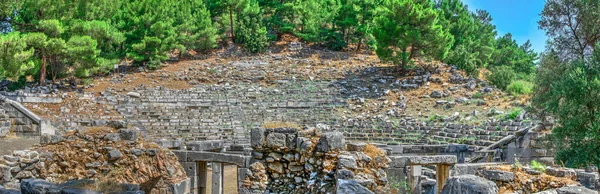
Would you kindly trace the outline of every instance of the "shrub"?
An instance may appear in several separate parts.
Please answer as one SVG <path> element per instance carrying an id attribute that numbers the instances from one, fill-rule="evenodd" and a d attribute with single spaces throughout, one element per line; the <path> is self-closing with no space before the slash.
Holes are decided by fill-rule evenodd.
<path id="1" fill-rule="evenodd" d="M 533 170 L 540 172 L 544 172 L 546 168 L 543 164 L 536 161 L 537 160 L 532 160 L 530 166 Z"/>
<path id="2" fill-rule="evenodd" d="M 500 67 L 495 67 L 491 69 L 492 74 L 488 74 L 487 79 L 494 85 L 499 88 L 503 90 L 506 90 L 507 86 L 515 79 L 516 75 L 515 73 L 510 67 L 506 66 L 498 66 Z"/>
<path id="3" fill-rule="evenodd" d="M 508 85 L 506 90 L 513 95 L 518 96 L 516 95 L 526 94 L 530 94 L 532 93 L 534 84 L 530 82 L 522 80 L 518 80 L 512 82 Z"/>
<path id="4" fill-rule="evenodd" d="M 513 120 L 515 119 L 521 114 L 522 110 L 521 108 L 516 108 L 512 110 L 510 110 L 512 111 L 507 114 L 507 118 Z"/>
<path id="5" fill-rule="evenodd" d="M 482 99 L 483 98 L 483 94 L 480 92 L 478 92 L 474 94 L 473 93 L 472 98 L 477 99 Z"/>

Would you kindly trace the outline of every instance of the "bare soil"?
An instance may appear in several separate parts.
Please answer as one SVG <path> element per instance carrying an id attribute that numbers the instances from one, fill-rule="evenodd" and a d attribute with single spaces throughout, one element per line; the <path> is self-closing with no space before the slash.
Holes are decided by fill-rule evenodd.
<path id="1" fill-rule="evenodd" d="M 6 155 L 11 154 L 16 150 L 21 150 L 28 149 L 34 145 L 39 144 L 39 140 L 40 141 L 38 137 L 27 138 L 23 137 L 16 137 L 18 138 L 14 138 L 0 139 L 0 156 L 2 155 Z"/>

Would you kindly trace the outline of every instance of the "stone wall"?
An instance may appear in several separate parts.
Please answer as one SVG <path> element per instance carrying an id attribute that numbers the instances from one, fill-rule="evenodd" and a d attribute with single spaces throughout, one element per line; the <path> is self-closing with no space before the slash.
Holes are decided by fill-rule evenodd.
<path id="1" fill-rule="evenodd" d="M 43 133 L 41 132 L 53 134 L 52 127 L 48 125 L 48 123 L 43 121 L 39 116 L 29 110 L 19 103 L 3 97 L 0 101 L 0 117 L 3 117 L 0 120 L 0 125 L 2 126 L 0 130 L 0 137 L 2 137 L 2 131 L 6 131 L 6 128 L 9 127 L 9 131 L 19 136 L 39 136 Z"/>
<path id="2" fill-rule="evenodd" d="M 328 132 L 320 135 L 318 130 L 309 130 L 301 131 L 291 128 L 263 129 L 253 129 L 251 133 L 252 156 L 257 161 L 253 163 L 245 174 L 240 189 L 254 193 L 268 191 L 278 193 L 330 193 L 335 192 L 370 193 L 383 190 L 387 182 L 387 175 L 385 171 L 389 163 L 389 159 L 383 151 L 371 145 L 363 144 L 355 144 L 349 145 L 347 150 L 344 136 L 339 132 Z"/>
<path id="3" fill-rule="evenodd" d="M 105 116 L 66 114 L 56 121 L 55 125 L 68 129 L 80 126 L 91 126 L 111 120 L 125 120 L 143 130 L 148 131 L 149 135 L 158 139 L 180 139 L 184 141 L 213 140 L 224 140 L 228 144 L 248 144 L 249 129 L 261 126 L 270 121 L 280 121 L 293 122 L 303 126 L 324 126 L 323 130 L 335 128 L 343 132 L 347 140 L 361 142 L 376 142 L 394 144 L 447 144 L 454 143 L 465 144 L 481 147 L 487 146 L 520 129 L 534 125 L 534 122 L 487 122 L 476 126 L 451 122 L 427 123 L 414 118 L 400 115 L 387 115 L 383 117 L 348 117 L 336 111 L 341 108 L 347 108 L 350 98 L 346 97 L 335 87 L 331 86 L 331 82 L 321 81 L 283 81 L 272 86 L 262 86 L 253 84 L 219 85 L 199 85 L 187 90 L 172 90 L 161 88 L 139 88 L 125 96 L 109 91 L 103 92 L 101 97 L 93 98 L 96 103 L 113 106 L 122 115 L 118 116 Z"/>
<path id="4" fill-rule="evenodd" d="M 90 179 L 98 181 L 98 184 L 127 183 L 140 185 L 137 190 L 143 190 L 147 193 L 189 193 L 189 181 L 182 166 L 178 162 L 177 156 L 170 151 L 161 148 L 156 144 L 145 141 L 139 137 L 138 131 L 124 128 L 119 129 L 99 128 L 83 129 L 62 135 L 42 135 L 39 146 L 35 146 L 27 150 L 18 150 L 9 155 L 0 156 L 0 186 L 12 189 L 23 189 L 23 183 L 30 179 L 41 179 L 54 183 L 61 183 L 65 181 Z M 59 185 L 49 185 L 60 190 L 65 187 Z"/>

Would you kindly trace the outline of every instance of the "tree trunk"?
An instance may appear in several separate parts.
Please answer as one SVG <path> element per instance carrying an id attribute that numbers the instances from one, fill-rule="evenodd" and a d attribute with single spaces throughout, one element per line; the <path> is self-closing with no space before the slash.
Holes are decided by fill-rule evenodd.
<path id="1" fill-rule="evenodd" d="M 232 9 L 233 9 L 231 5 L 230 4 L 229 14 L 230 22 L 231 38 L 232 42 L 235 42 L 234 37 L 234 23 L 232 13 Z"/>
<path id="2" fill-rule="evenodd" d="M 362 37 L 359 37 L 358 43 L 356 51 L 360 51 L 362 41 Z"/>
<path id="3" fill-rule="evenodd" d="M 40 78 L 39 83 L 41 86 L 45 86 L 46 82 L 46 70 L 47 60 L 45 56 L 43 54 L 42 56 L 42 62 L 40 70 Z"/>

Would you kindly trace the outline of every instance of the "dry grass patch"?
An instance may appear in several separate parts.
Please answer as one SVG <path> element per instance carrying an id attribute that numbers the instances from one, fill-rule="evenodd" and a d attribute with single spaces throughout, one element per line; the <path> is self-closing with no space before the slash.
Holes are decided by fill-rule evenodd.
<path id="1" fill-rule="evenodd" d="M 272 121 L 271 121 L 264 123 L 262 127 L 266 129 L 284 128 L 291 128 L 299 129 L 303 128 L 299 125 L 295 123 L 291 122 Z"/>

